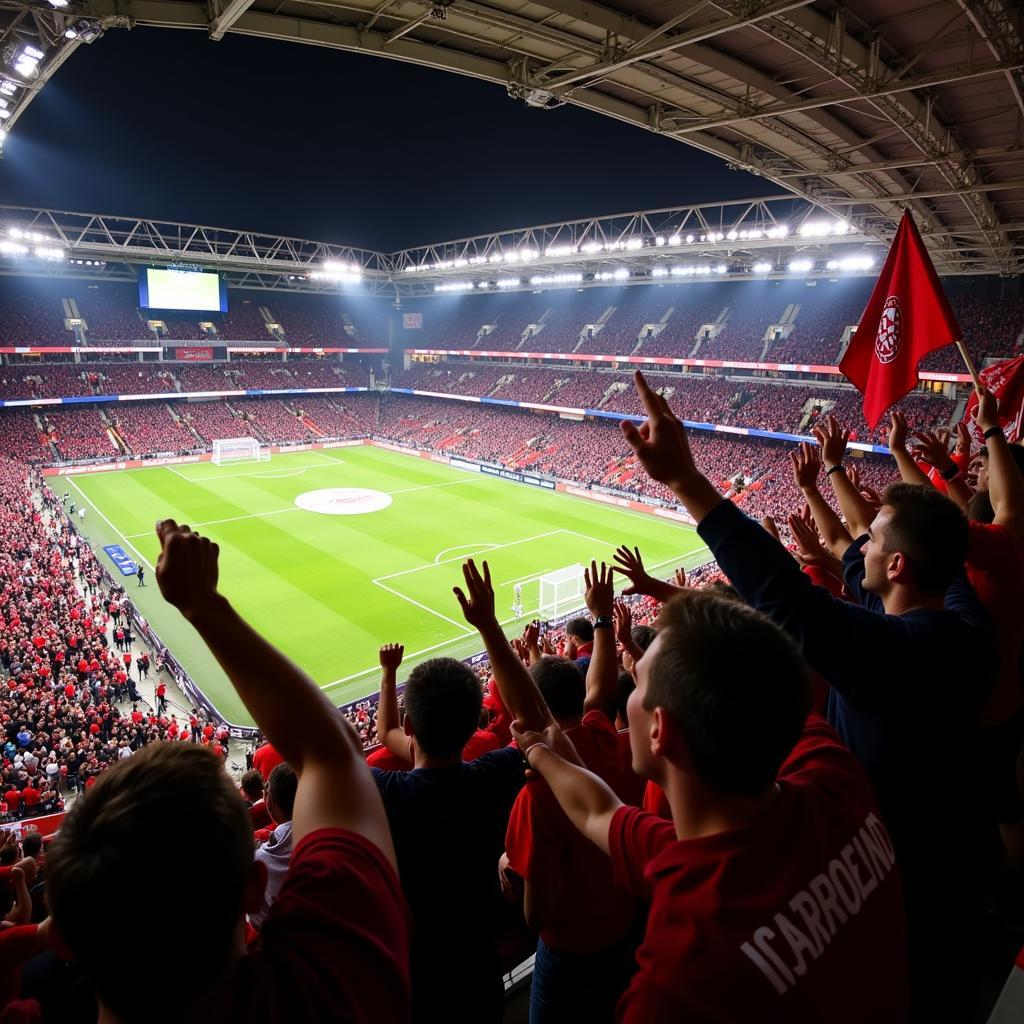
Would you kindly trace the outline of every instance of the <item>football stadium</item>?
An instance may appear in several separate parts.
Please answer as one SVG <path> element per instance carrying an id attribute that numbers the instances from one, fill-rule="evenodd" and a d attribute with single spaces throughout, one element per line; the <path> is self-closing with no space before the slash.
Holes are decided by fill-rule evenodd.
<path id="1" fill-rule="evenodd" d="M 0 1024 L 194 1024 L 213 1020 L 457 1024 L 1008 1023 L 1024 1018 L 1024 27 L 1008 0 L 782 0 L 585 4 L 570 0 L 210 0 L 7 0 L 0 20 Z"/>

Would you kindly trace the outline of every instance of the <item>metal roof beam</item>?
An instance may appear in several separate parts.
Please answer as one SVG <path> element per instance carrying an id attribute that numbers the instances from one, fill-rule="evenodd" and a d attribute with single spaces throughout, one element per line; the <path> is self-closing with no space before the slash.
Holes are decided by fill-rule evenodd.
<path id="1" fill-rule="evenodd" d="M 209 28 L 209 37 L 216 41 L 223 39 L 224 35 L 249 8 L 254 0 L 228 0 L 211 21 Z"/>
<path id="2" fill-rule="evenodd" d="M 632 49 L 622 58 L 600 62 L 549 80 L 543 86 L 547 91 L 558 93 L 579 82 L 624 68 L 641 61 L 664 55 L 691 44 L 706 41 L 715 37 L 759 22 L 805 5 L 811 0 L 764 0 L 745 15 L 731 15 L 708 24 L 671 37 L 666 41 Z M 703 7 L 704 3 L 698 2 L 695 7 Z"/>
<path id="3" fill-rule="evenodd" d="M 934 72 L 916 79 L 902 79 L 896 76 L 872 89 L 838 93 L 788 103 L 772 104 L 742 113 L 732 113 L 728 116 L 695 120 L 692 124 L 680 126 L 673 134 L 688 134 L 689 132 L 729 126 L 763 118 L 784 116 L 829 106 L 863 101 L 936 86 L 1015 71 L 1024 67 L 1024 60 L 1019 59 L 1009 64 L 999 61 L 993 62 L 981 67 L 961 64 Z"/>

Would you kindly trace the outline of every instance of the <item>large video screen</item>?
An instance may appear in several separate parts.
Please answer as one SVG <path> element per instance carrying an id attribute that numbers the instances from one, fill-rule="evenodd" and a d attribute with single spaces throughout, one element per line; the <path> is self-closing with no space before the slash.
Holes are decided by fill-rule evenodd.
<path id="1" fill-rule="evenodd" d="M 218 273 L 148 267 L 140 280 L 140 305 L 144 308 L 190 311 L 227 312 L 227 287 Z"/>

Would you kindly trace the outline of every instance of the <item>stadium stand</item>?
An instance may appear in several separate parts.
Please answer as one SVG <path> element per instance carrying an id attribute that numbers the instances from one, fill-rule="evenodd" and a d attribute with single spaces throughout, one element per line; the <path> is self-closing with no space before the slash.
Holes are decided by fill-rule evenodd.
<path id="1" fill-rule="evenodd" d="M 0 492 L 7 498 L 0 516 L 0 719 L 7 729 L 0 820 L 16 821 L 73 808 L 52 855 L 56 915 L 62 915 L 61 871 L 89 834 L 79 823 L 115 784 L 119 760 L 160 761 L 169 740 L 215 753 L 219 774 L 233 742 L 215 723 L 152 708 L 123 669 L 113 619 L 129 620 L 131 605 L 73 529 L 68 507 L 28 464 L 196 449 L 218 437 L 253 436 L 267 443 L 365 436 L 551 476 L 689 510 L 714 558 L 686 576 L 691 597 L 675 601 L 675 584 L 647 577 L 626 554 L 619 563 L 639 593 L 616 609 L 609 588 L 591 587 L 587 605 L 599 626 L 581 648 L 573 623 L 554 623 L 543 642 L 527 630 L 511 649 L 489 626 L 485 587 L 467 571 L 465 617 L 489 657 L 453 681 L 451 666 L 429 661 L 390 708 L 388 688 L 343 710 L 359 741 L 331 767 L 331 779 L 373 790 L 357 750 L 368 754 L 381 804 L 371 833 L 393 837 L 404 895 L 420 925 L 411 943 L 412 997 L 417 1019 L 500 1019 L 502 973 L 521 958 L 527 922 L 535 998 L 556 1000 L 572 963 L 572 1000 L 593 1022 L 619 1012 L 668 1020 L 702 985 L 717 1006 L 751 1005 L 693 971 L 694 949 L 660 940 L 671 897 L 641 877 L 650 853 L 669 849 L 684 814 L 657 786 L 632 775 L 634 764 L 663 781 L 679 768 L 630 738 L 650 730 L 649 703 L 676 715 L 651 666 L 690 628 L 711 668 L 693 676 L 710 707 L 725 686 L 735 687 L 735 719 L 700 722 L 715 737 L 698 782 L 742 836 L 755 811 L 733 794 L 724 800 L 718 774 L 754 771 L 751 750 L 762 756 L 755 810 L 773 825 L 760 842 L 714 837 L 716 871 L 750 856 L 766 859 L 788 900 L 830 901 L 807 880 L 845 870 L 830 892 L 849 911 L 827 954 L 803 914 L 788 927 L 809 929 L 803 955 L 814 985 L 801 988 L 787 962 L 793 945 L 768 939 L 746 956 L 749 986 L 794 994 L 792 1019 L 806 1020 L 838 991 L 858 1015 L 867 1002 L 848 981 L 850 959 L 869 965 L 891 1021 L 905 1020 L 908 997 L 937 1020 L 929 981 L 940 962 L 955 981 L 942 994 L 960 1006 L 975 995 L 978 891 L 1004 884 L 979 855 L 1024 818 L 1012 773 L 1018 745 L 1021 545 L 1007 501 L 1024 509 L 1024 482 L 1004 441 L 992 437 L 985 462 L 954 472 L 950 494 L 988 488 L 989 511 L 972 499 L 969 549 L 962 515 L 896 447 L 896 457 L 844 453 L 822 434 L 824 461 L 848 467 L 811 482 L 794 472 L 791 443 L 694 429 L 688 437 L 695 469 L 681 482 L 612 419 L 572 420 L 499 406 L 384 393 L 161 401 L 0 410 Z M 368 386 L 370 364 L 253 358 L 222 363 L 46 362 L 4 366 L 0 396 L 49 398 L 132 392 Z M 861 440 L 887 444 L 889 424 L 867 430 L 858 394 L 834 381 L 654 372 L 647 378 L 686 420 L 805 434 L 835 414 Z M 393 386 L 640 415 L 652 408 L 624 371 L 453 360 L 396 372 Z M 554 352 L 579 346 L 581 328 L 614 308 L 590 343 L 594 352 L 621 352 L 647 322 L 668 325 L 649 344 L 685 352 L 691 323 L 714 323 L 717 285 L 703 308 L 676 309 L 649 295 L 555 309 L 544 295 L 508 303 L 542 319 Z M 880 494 L 906 518 L 922 580 L 963 566 L 936 552 L 962 550 L 978 595 L 950 576 L 933 594 L 914 572 L 902 576 L 877 538 L 858 546 Z M 832 309 L 816 295 L 800 304 L 792 334 L 767 346 L 765 358 L 798 360 L 828 351 L 856 304 Z M 729 302 L 725 331 L 701 345 L 700 355 L 750 353 L 785 307 Z M 913 429 L 947 429 L 962 411 L 957 398 L 917 391 L 899 404 Z M 986 306 L 959 299 L 987 334 L 986 352 L 1013 354 L 1021 309 L 1010 302 L 988 323 Z M 482 777 L 451 805 L 408 781 L 425 772 L 451 772 L 465 757 Z M 438 749 L 416 693 L 423 680 L 439 688 L 441 719 L 474 719 L 467 734 Z M 741 927 L 711 918 L 710 940 L 742 945 L 758 928 L 761 892 L 742 886 Z M 407 777 L 386 739 L 403 714 L 422 750 L 441 758 Z M 274 676 L 306 710 L 305 722 L 340 721 L 283 661 Z M 568 766 L 585 794 L 560 811 L 563 731 L 590 772 Z M 672 963 L 672 992 L 650 986 L 645 966 L 657 954 Z M 469 933 L 474 954 L 461 957 L 459 993 L 447 984 L 451 953 Z M 597 792 L 614 813 L 597 826 L 576 814 Z M 661 642 L 641 671 L 639 640 L 647 623 L 661 627 Z M 928 700 L 890 696 L 919 672 L 928 682 Z M 564 862 L 581 888 L 572 901 L 549 865 Z M 436 848 L 427 859 L 413 821 L 434 823 Z M 631 917 L 636 895 L 651 906 L 646 938 Z M 821 676 L 808 706 L 802 658 Z M 338 324 L 314 316 L 296 321 L 315 335 Z M 792 852 L 794 829 L 825 844 Z M 351 741 L 339 726 L 324 749 L 347 751 Z M 407 938 L 395 923 L 390 950 L 400 958 Z M 468 741 L 486 744 L 482 762 L 463 753 Z M 963 826 L 954 837 L 938 823 L 952 813 Z M 786 551 L 757 523 L 772 518 Z M 915 889 L 903 900 L 894 864 Z M 886 490 L 901 477 L 919 485 L 908 492 Z M 888 565 L 889 577 L 868 583 L 875 564 Z M 522 753 L 537 777 L 523 788 Z M 293 822 L 273 820 L 270 831 L 284 837 Z M 498 867 L 509 904 L 496 904 Z M 807 506 L 813 527 L 789 520 Z M 244 689 L 246 671 L 237 665 L 228 673 Z M 389 913 L 383 901 L 370 909 L 372 922 Z M 249 309 L 234 330 L 258 325 Z M 646 818 L 635 803 L 677 822 Z M 618 686 L 642 691 L 626 705 Z M 604 894 L 580 910 L 583 892 Z M 665 791 L 695 783 L 679 775 Z M 629 981 L 638 947 L 641 972 Z M 913 836 L 927 835 L 927 858 Z M 512 717 L 528 730 L 512 737 Z"/>

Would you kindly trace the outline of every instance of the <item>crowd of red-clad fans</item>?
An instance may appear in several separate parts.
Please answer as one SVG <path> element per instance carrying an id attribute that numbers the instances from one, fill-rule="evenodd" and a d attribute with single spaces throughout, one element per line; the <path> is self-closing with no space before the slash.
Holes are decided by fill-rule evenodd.
<path id="1" fill-rule="evenodd" d="M 579 443 L 546 450 L 549 422 L 517 411 L 500 419 L 528 461 L 526 438 L 542 436 L 537 466 L 597 467 L 619 487 L 656 487 L 689 513 L 715 562 L 667 581 L 650 574 L 627 536 L 610 564 L 586 569 L 586 613 L 548 630 L 532 622 L 510 642 L 501 629 L 487 565 L 467 561 L 450 610 L 478 634 L 487 659 L 476 666 L 434 657 L 404 672 L 402 638 L 382 629 L 380 694 L 339 714 L 309 677 L 246 624 L 219 588 L 216 545 L 170 520 L 159 524 L 158 588 L 217 658 L 266 738 L 238 788 L 223 766 L 228 738 L 157 708 L 127 712 L 136 685 L 125 672 L 121 595 L 103 586 L 97 562 L 71 529 L 61 499 L 19 462 L 0 463 L 0 602 L 4 799 L 9 819 L 79 794 L 47 848 L 31 833 L 0 841 L 0 976 L 5 1020 L 216 1020 L 501 1021 L 505 1006 L 504 975 L 532 949 L 528 1016 L 534 1021 L 984 1021 L 1020 938 L 1024 795 L 1021 790 L 1024 456 L 1004 435 L 992 395 L 981 394 L 978 424 L 985 440 L 913 432 L 900 411 L 888 423 L 889 458 L 853 459 L 847 429 L 825 414 L 812 423 L 818 444 L 793 448 L 686 432 L 667 400 L 638 379 L 644 427 L 573 424 Z M 443 419 L 434 402 L 412 398 L 375 406 L 379 425 L 418 444 L 467 434 L 484 457 L 510 457 L 499 427 Z M 173 998 L 155 1000 L 153 968 L 186 982 Z M 153 899 L 123 895 L 141 871 Z M 626 599 L 616 598 L 613 571 L 627 584 Z"/>

